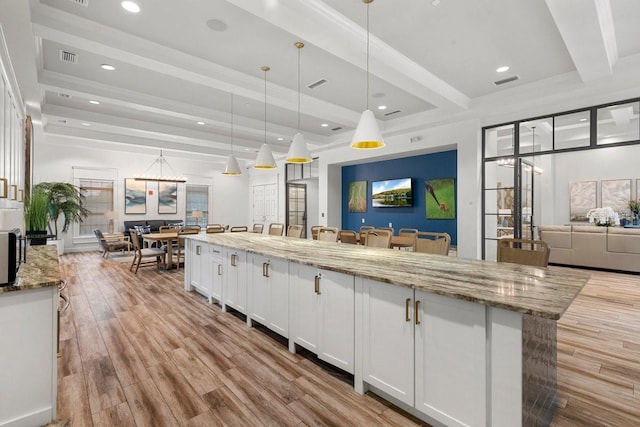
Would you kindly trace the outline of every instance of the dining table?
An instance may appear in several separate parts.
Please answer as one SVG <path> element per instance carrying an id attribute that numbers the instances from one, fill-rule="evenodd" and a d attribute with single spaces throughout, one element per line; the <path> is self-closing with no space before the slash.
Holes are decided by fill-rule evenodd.
<path id="1" fill-rule="evenodd" d="M 174 243 L 177 244 L 178 235 L 178 231 L 167 231 L 163 232 L 142 234 L 143 241 L 145 241 L 150 245 L 156 242 L 156 246 L 161 246 L 162 244 L 166 244 L 166 251 L 165 255 L 164 260 L 165 269 L 167 270 L 171 268 L 173 264 L 173 257 L 172 252 Z"/>
<path id="2" fill-rule="evenodd" d="M 415 236 L 408 236 L 404 235 L 402 236 L 392 236 L 391 238 L 389 248 L 413 248 L 415 244 Z M 357 233 L 356 237 L 358 244 L 365 245 L 366 243 L 366 233 Z"/>

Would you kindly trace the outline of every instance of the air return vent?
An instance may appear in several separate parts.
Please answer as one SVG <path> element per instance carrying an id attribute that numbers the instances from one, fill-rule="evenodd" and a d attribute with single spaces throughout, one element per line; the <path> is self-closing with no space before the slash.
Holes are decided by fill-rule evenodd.
<path id="1" fill-rule="evenodd" d="M 64 50 L 60 50 L 60 61 L 67 63 L 76 64 L 78 63 L 78 58 L 77 54 Z"/>
<path id="2" fill-rule="evenodd" d="M 58 96 L 63 98 L 70 99 L 71 97 L 71 95 L 70 94 L 62 93 L 58 93 Z"/>
<path id="3" fill-rule="evenodd" d="M 69 0 L 72 2 L 83 6 L 88 7 L 89 0 Z"/>
<path id="4" fill-rule="evenodd" d="M 394 115 L 401 112 L 401 110 L 394 110 L 396 111 L 389 112 L 384 114 L 384 116 L 389 116 Z"/>
<path id="5" fill-rule="evenodd" d="M 327 81 L 326 79 L 321 79 L 308 85 L 306 86 L 310 89 L 314 89 L 328 82 Z"/>
<path id="6" fill-rule="evenodd" d="M 495 84 L 496 86 L 504 84 L 515 81 L 519 79 L 519 77 L 520 76 L 517 75 L 513 76 L 500 80 L 494 82 L 494 86 Z"/>
<path id="7" fill-rule="evenodd" d="M 333 131 L 337 131 L 343 129 L 342 127 L 337 127 L 330 129 Z"/>

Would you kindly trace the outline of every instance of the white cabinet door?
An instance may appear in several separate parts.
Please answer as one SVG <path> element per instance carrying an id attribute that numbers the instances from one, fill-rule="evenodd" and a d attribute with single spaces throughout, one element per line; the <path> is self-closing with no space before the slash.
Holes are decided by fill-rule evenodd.
<path id="1" fill-rule="evenodd" d="M 486 426 L 486 320 L 485 305 L 478 304 L 430 293 L 416 291 L 415 295 L 418 306 L 417 313 L 415 360 L 415 407 L 420 411 L 449 426 Z"/>
<path id="2" fill-rule="evenodd" d="M 318 337 L 318 357 L 327 362 L 350 373 L 354 374 L 354 337 L 355 317 L 354 308 L 355 300 L 354 277 L 346 274 L 324 270 L 320 270 L 318 281 L 318 297 L 320 301 L 320 310 L 317 322 L 319 326 Z"/>
<path id="3" fill-rule="evenodd" d="M 187 267 L 189 270 L 189 279 L 190 291 L 194 288 L 200 292 L 202 292 L 202 244 L 204 243 L 189 239 L 188 241 L 187 258 Z"/>
<path id="4" fill-rule="evenodd" d="M 254 320 L 286 338 L 289 336 L 288 273 L 289 275 L 288 261 L 253 254 L 249 256 L 250 260 L 249 265 L 250 270 L 249 287 L 249 310 L 248 321 Z"/>
<path id="5" fill-rule="evenodd" d="M 225 307 L 229 306 L 246 315 L 247 297 L 247 260 L 245 252 L 232 249 L 225 249 L 224 254 L 225 269 L 223 270 L 224 284 L 223 298 Z"/>
<path id="6" fill-rule="evenodd" d="M 317 347 L 318 343 L 318 327 L 317 323 L 320 299 L 315 291 L 315 285 L 314 280 L 319 273 L 319 269 L 313 267 L 295 263 L 291 263 L 290 288 L 291 299 L 290 312 L 290 316 L 291 340 L 295 343 L 314 353 L 318 353 Z"/>
<path id="7" fill-rule="evenodd" d="M 364 279 L 363 284 L 362 328 L 363 334 L 362 366 L 364 382 L 374 386 L 406 404 L 413 406 L 414 402 L 414 310 L 413 297 L 414 293 L 412 289 Z"/>
<path id="8" fill-rule="evenodd" d="M 223 282 L 223 265 L 222 248 L 217 245 L 210 245 L 210 272 L 212 280 L 211 287 L 211 297 L 217 300 L 222 306 Z"/>

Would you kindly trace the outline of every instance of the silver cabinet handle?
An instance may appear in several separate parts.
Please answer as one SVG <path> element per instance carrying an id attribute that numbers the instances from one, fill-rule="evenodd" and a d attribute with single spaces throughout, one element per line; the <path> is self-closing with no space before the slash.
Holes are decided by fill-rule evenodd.
<path id="1" fill-rule="evenodd" d="M 221 269 L 222 265 L 220 264 L 218 264 L 218 275 L 222 275 L 222 273 Z"/>
<path id="2" fill-rule="evenodd" d="M 269 272 L 269 268 L 270 264 L 269 262 L 265 262 L 264 264 L 263 262 L 263 276 L 266 277 L 270 277 Z"/>
<path id="3" fill-rule="evenodd" d="M 231 257 L 231 266 L 237 266 L 236 259 L 237 261 L 237 256 L 236 254 L 232 254 Z"/>
<path id="4" fill-rule="evenodd" d="M 198 245 L 196 247 L 196 255 L 201 255 L 201 247 L 202 246 Z"/>
<path id="5" fill-rule="evenodd" d="M 415 324 L 420 326 L 421 322 L 419 318 L 419 312 L 420 300 L 416 300 L 415 303 Z"/>
<path id="6" fill-rule="evenodd" d="M 411 298 L 407 298 L 405 302 L 405 318 L 406 322 L 410 322 L 411 320 L 409 312 L 409 307 L 411 300 Z"/>
<path id="7" fill-rule="evenodd" d="M 322 294 L 321 293 L 320 290 L 320 281 L 321 277 L 318 273 L 314 278 L 314 292 L 318 295 Z"/>

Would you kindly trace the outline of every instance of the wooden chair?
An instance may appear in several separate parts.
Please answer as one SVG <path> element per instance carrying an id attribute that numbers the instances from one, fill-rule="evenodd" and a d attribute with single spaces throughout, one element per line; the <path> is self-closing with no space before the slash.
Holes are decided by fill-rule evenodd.
<path id="1" fill-rule="evenodd" d="M 369 230 L 373 230 L 375 228 L 372 226 L 361 226 L 359 230 L 360 238 L 360 244 L 362 245 L 366 245 L 366 235 Z"/>
<path id="2" fill-rule="evenodd" d="M 497 262 L 506 262 L 541 267 L 547 267 L 550 253 L 550 248 L 544 241 L 538 240 L 504 238 L 498 240 L 497 257 Z"/>
<path id="3" fill-rule="evenodd" d="M 176 258 L 176 263 L 177 269 L 179 269 L 181 260 L 184 264 L 185 240 L 184 235 L 195 234 L 199 234 L 200 230 L 199 228 L 197 229 L 190 226 L 178 232 L 178 237 L 176 245 L 172 247 L 172 251 L 171 258 L 168 262 L 173 263 L 173 256 L 177 257 Z"/>
<path id="4" fill-rule="evenodd" d="M 255 223 L 257 224 L 253 224 L 252 232 L 262 234 L 263 232 L 264 224 Z"/>
<path id="5" fill-rule="evenodd" d="M 167 225 L 165 226 L 161 226 L 159 227 L 159 231 L 160 233 L 164 232 L 168 232 L 175 231 L 179 230 L 181 228 L 179 226 Z"/>
<path id="6" fill-rule="evenodd" d="M 248 232 L 248 227 L 246 226 L 234 226 L 230 228 L 230 232 Z"/>
<path id="7" fill-rule="evenodd" d="M 206 229 L 206 233 L 224 233 L 225 231 L 224 227 L 223 227 L 220 225 L 208 225 Z"/>
<path id="8" fill-rule="evenodd" d="M 280 223 L 271 223 L 268 230 L 268 234 L 272 236 L 282 236 L 284 232 L 285 227 L 284 224 Z"/>
<path id="9" fill-rule="evenodd" d="M 350 244 L 358 244 L 357 234 L 355 231 L 351 230 L 341 230 L 339 233 L 339 238 L 340 242 Z"/>
<path id="10" fill-rule="evenodd" d="M 392 234 L 391 230 L 381 229 L 373 229 L 366 232 L 366 246 L 370 247 L 385 248 L 390 248 L 390 245 Z"/>
<path id="11" fill-rule="evenodd" d="M 375 227 L 376 230 L 383 230 L 390 231 L 391 233 L 391 235 L 393 235 L 395 230 L 394 229 L 393 227 L 386 227 L 382 226 L 384 227 Z"/>
<path id="12" fill-rule="evenodd" d="M 95 229 L 94 233 L 103 252 L 103 258 L 108 258 L 111 252 L 122 251 L 126 249 L 129 252 L 131 249 L 131 242 L 123 240 L 119 241 L 110 241 L 106 240 L 103 234 L 100 229 Z"/>
<path id="13" fill-rule="evenodd" d="M 416 232 L 416 239 L 414 247 L 414 252 L 444 255 L 448 255 L 449 251 L 451 239 L 449 233 L 427 232 Z"/>
<path id="14" fill-rule="evenodd" d="M 161 262 L 165 257 L 165 251 L 161 248 L 141 248 L 136 231 L 130 231 L 131 241 L 133 244 L 134 258 L 130 267 L 131 272 L 135 264 L 136 267 L 134 273 L 136 275 L 140 266 L 153 265 L 153 258 L 155 258 L 155 263 L 158 268 L 161 264 Z M 143 263 L 143 259 L 148 260 Z"/>
<path id="15" fill-rule="evenodd" d="M 287 231 L 286 236 L 289 237 L 300 238 L 302 237 L 303 227 L 302 225 L 290 225 L 287 227 Z"/>
<path id="16" fill-rule="evenodd" d="M 401 228 L 398 232 L 398 237 L 409 238 L 413 240 L 413 245 L 409 247 L 402 247 L 399 249 L 409 250 L 411 250 L 410 251 L 415 249 L 415 241 L 418 231 L 417 229 L 409 228 Z"/>
<path id="17" fill-rule="evenodd" d="M 321 227 L 318 232 L 318 235 L 317 240 L 322 241 L 337 242 L 339 234 L 339 229 L 335 227 Z"/>
<path id="18" fill-rule="evenodd" d="M 319 225 L 316 226 L 311 226 L 311 236 L 313 240 L 317 240 L 319 230 L 323 227 Z"/>

